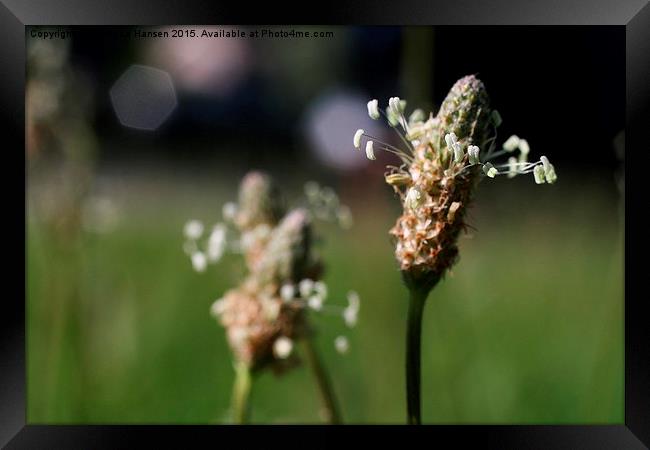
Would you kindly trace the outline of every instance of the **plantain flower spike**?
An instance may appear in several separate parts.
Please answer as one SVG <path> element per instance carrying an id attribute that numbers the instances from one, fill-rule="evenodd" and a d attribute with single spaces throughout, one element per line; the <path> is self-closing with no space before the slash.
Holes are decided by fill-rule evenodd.
<path id="1" fill-rule="evenodd" d="M 322 262 L 314 255 L 311 216 L 307 210 L 300 208 L 291 210 L 285 214 L 279 194 L 270 177 L 262 172 L 250 172 L 241 182 L 239 196 L 239 202 L 234 221 L 241 233 L 241 246 L 248 269 L 248 275 L 240 285 L 226 292 L 223 298 L 216 301 L 211 309 L 214 315 L 225 328 L 228 341 L 237 361 L 256 371 L 268 366 L 279 373 L 298 363 L 298 358 L 291 350 L 293 342 L 306 337 L 310 332 L 306 317 L 307 303 L 295 300 L 296 286 L 307 279 L 324 292 L 324 284 L 318 281 L 322 274 Z"/>
<path id="2" fill-rule="evenodd" d="M 242 247 L 249 271 L 249 275 L 240 286 L 228 291 L 221 300 L 219 320 L 226 329 L 228 341 L 237 359 L 253 370 L 270 365 L 275 369 L 282 370 L 296 363 L 290 351 L 277 351 L 288 348 L 287 344 L 305 335 L 306 329 L 304 309 L 299 303 L 286 301 L 287 293 L 283 286 L 296 282 L 308 275 L 315 278 L 320 275 L 320 263 L 312 256 L 311 243 L 311 226 L 307 212 L 299 209 L 291 211 L 282 218 L 283 210 L 279 192 L 269 175 L 259 172 L 251 172 L 244 177 L 240 186 L 238 211 L 235 221 L 242 234 Z"/>
<path id="3" fill-rule="evenodd" d="M 404 141 L 408 147 L 407 151 L 378 141 L 376 148 L 397 154 L 403 164 L 399 167 L 392 166 L 385 178 L 399 196 L 403 206 L 403 213 L 389 232 L 395 239 L 395 255 L 407 285 L 427 290 L 434 286 L 458 258 L 457 240 L 460 232 L 466 228 L 465 215 L 479 181 L 486 177 L 493 178 L 499 175 L 515 175 L 534 172 L 536 183 L 543 177 L 554 182 L 557 178 L 554 168 L 546 158 L 534 163 L 527 163 L 527 156 L 530 149 L 527 142 L 517 136 L 510 137 L 499 151 L 495 149 L 496 130 L 503 120 L 498 112 L 492 109 L 484 84 L 472 74 L 462 78 L 455 83 L 442 103 L 437 116 L 427 115 L 416 109 L 407 122 L 404 116 L 405 102 L 395 97 L 391 98 L 386 109 L 386 117 L 391 127 L 402 126 Z M 497 164 L 495 158 L 504 154 L 512 154 L 518 150 L 520 154 L 518 158 L 513 157 L 505 164 Z M 356 135 L 355 142 L 362 136 Z"/>

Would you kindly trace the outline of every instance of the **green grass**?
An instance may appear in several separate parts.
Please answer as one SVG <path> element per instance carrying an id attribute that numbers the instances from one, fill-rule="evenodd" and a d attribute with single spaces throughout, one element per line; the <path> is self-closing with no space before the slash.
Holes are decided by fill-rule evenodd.
<path id="1" fill-rule="evenodd" d="M 422 345 L 423 421 L 427 423 L 623 423 L 623 255 L 616 200 L 604 181 L 581 180 L 540 187 L 527 180 L 484 182 L 469 221 L 479 230 L 461 240 L 461 260 L 430 295 L 425 310 Z M 219 205 L 236 194 L 233 184 L 160 177 L 149 185 L 132 182 L 127 189 L 110 191 L 121 205 L 121 220 L 112 232 L 104 234 L 82 233 L 74 245 L 64 242 L 29 208 L 27 254 L 28 422 L 34 423 L 226 423 L 234 371 L 222 328 L 208 314 L 209 305 L 242 276 L 239 260 L 233 255 L 204 274 L 195 274 L 182 250 L 182 224 L 193 216 L 209 222 L 219 219 Z M 387 233 L 399 209 L 385 186 L 372 185 L 360 190 L 343 185 L 338 187 L 355 213 L 356 225 L 347 233 L 319 223 L 324 240 L 321 250 L 327 264 L 328 302 L 344 304 L 346 291 L 355 288 L 363 299 L 358 327 L 348 333 L 339 317 L 317 316 L 318 345 L 330 370 L 346 423 L 405 423 L 404 363 L 406 300 Z M 318 393 L 306 368 L 299 368 L 280 377 L 264 372 L 253 386 L 253 423 L 318 423 Z M 347 356 L 334 352 L 333 339 L 346 332 L 352 345 Z"/>

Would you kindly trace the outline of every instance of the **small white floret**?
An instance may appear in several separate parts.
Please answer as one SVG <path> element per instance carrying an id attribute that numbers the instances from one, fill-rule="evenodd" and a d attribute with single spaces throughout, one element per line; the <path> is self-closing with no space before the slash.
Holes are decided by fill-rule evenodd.
<path id="1" fill-rule="evenodd" d="M 306 298 L 310 296 L 313 290 L 314 284 L 313 280 L 309 279 L 304 279 L 300 281 L 299 286 L 299 291 L 300 295 L 302 298 Z"/>
<path id="2" fill-rule="evenodd" d="M 218 317 L 225 312 L 226 308 L 226 301 L 222 298 L 217 300 L 211 305 L 210 311 L 211 315 L 216 318 Z"/>
<path id="3" fill-rule="evenodd" d="M 308 300 L 308 307 L 315 311 L 319 311 L 322 309 L 323 305 L 323 299 L 321 296 L 317 295 L 311 295 Z"/>
<path id="4" fill-rule="evenodd" d="M 212 262 L 216 262 L 220 260 L 225 250 L 226 244 L 226 228 L 224 224 L 218 224 L 214 226 L 208 240 L 207 251 L 207 256 L 208 260 Z"/>
<path id="5" fill-rule="evenodd" d="M 348 339 L 344 336 L 338 336 L 335 340 L 335 347 L 337 351 L 341 354 L 344 354 L 348 352 L 349 348 L 349 344 Z"/>
<path id="6" fill-rule="evenodd" d="M 207 266 L 207 260 L 206 255 L 202 252 L 198 251 L 191 254 L 191 260 L 194 270 L 200 273 L 205 271 Z"/>
<path id="7" fill-rule="evenodd" d="M 408 190 L 406 197 L 406 205 L 412 209 L 417 209 L 423 202 L 423 197 L 422 193 L 420 189 L 416 187 L 413 187 Z"/>
<path id="8" fill-rule="evenodd" d="M 275 356 L 280 359 L 286 359 L 291 353 L 293 349 L 293 342 L 289 337 L 281 336 L 274 342 L 273 349 Z"/>
<path id="9" fill-rule="evenodd" d="M 229 221 L 233 221 L 235 219 L 237 212 L 237 205 L 233 202 L 228 202 L 223 205 L 222 210 L 222 215 L 224 219 L 225 220 Z"/>
<path id="10" fill-rule="evenodd" d="M 195 220 L 190 220 L 185 224 L 184 229 L 184 233 L 187 239 L 196 240 L 200 238 L 203 233 L 204 229 L 202 222 Z"/>
<path id="11" fill-rule="evenodd" d="M 289 302 L 294 299 L 295 293 L 295 286 L 292 284 L 285 284 L 281 287 L 280 292 L 280 296 L 284 302 Z"/>

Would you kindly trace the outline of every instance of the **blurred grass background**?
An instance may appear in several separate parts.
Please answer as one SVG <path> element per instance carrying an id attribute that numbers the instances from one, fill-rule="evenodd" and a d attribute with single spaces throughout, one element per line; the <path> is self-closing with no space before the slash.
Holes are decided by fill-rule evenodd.
<path id="1" fill-rule="evenodd" d="M 478 229 L 461 240 L 461 260 L 447 279 L 432 292 L 425 311 L 423 343 L 423 420 L 428 423 L 623 423 L 623 260 L 617 198 L 607 180 L 563 174 L 555 186 L 535 186 L 529 178 L 483 182 L 469 222 Z M 27 268 L 28 422 L 36 423 L 227 423 L 233 369 L 223 330 L 208 314 L 209 305 L 238 279 L 240 262 L 232 255 L 204 274 L 195 273 L 182 249 L 182 226 L 189 217 L 210 222 L 220 220 L 220 204 L 236 196 L 237 180 L 229 175 L 183 177 L 173 171 L 113 175 L 108 191 L 119 208 L 120 219 L 109 233 L 83 232 L 74 245 L 62 244 L 30 208 L 28 215 Z M 399 210 L 388 187 L 370 181 L 364 191 L 353 196 L 358 186 L 335 185 L 354 213 L 355 225 L 345 233 L 328 224 L 316 224 L 324 240 L 321 250 L 326 261 L 329 302 L 344 304 L 346 290 L 357 289 L 362 300 L 359 325 L 349 333 L 336 317 L 316 317 L 318 345 L 330 371 L 346 423 L 403 423 L 405 407 L 403 367 L 406 299 L 387 234 Z M 317 391 L 306 368 L 300 368 L 280 377 L 265 372 L 254 385 L 252 423 L 319 423 Z M 344 356 L 334 351 L 333 338 L 342 332 L 350 336 L 351 350 Z M 301 193 L 295 176 L 285 183 L 291 197 Z"/>

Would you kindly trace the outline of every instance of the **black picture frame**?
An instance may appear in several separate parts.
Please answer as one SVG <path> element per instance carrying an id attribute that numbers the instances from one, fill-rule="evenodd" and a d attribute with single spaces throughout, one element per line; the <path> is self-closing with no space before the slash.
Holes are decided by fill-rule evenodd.
<path id="1" fill-rule="evenodd" d="M 148 447 L 185 446 L 198 439 L 219 445 L 225 433 L 244 442 L 251 438 L 270 437 L 288 430 L 295 437 L 318 435 L 320 439 L 332 438 L 359 429 L 379 439 L 409 433 L 431 435 L 431 444 L 449 440 L 457 444 L 476 443 L 482 446 L 502 448 L 610 448 L 619 449 L 646 448 L 650 443 L 650 353 L 643 306 L 647 299 L 640 287 L 646 277 L 644 259 L 649 237 L 642 219 L 625 220 L 625 423 L 617 425 L 464 426 L 384 427 L 317 427 L 313 426 L 259 427 L 251 434 L 246 427 L 199 426 L 66 426 L 26 424 L 25 287 L 26 200 L 20 194 L 18 169 L 25 142 L 25 27 L 29 25 L 147 25 L 213 23 L 224 24 L 257 23 L 439 25 L 608 25 L 626 28 L 626 203 L 631 214 L 647 208 L 642 170 L 647 167 L 650 118 L 650 6 L 646 0 L 558 0 L 542 2 L 505 0 L 487 1 L 365 1 L 342 5 L 341 9 L 306 2 L 301 5 L 281 8 L 276 2 L 262 9 L 248 5 L 202 0 L 167 1 L 45 0 L 0 0 L 0 60 L 2 67 L 0 89 L 0 113 L 4 156 L 10 158 L 10 167 L 5 167 L 3 180 L 4 201 L 11 200 L 11 209 L 5 209 L 6 240 L 11 241 L 22 267 L 6 255 L 17 274 L 5 278 L 5 297 L 0 319 L 0 444 L 12 448 L 111 448 L 132 447 L 134 441 L 147 442 Z M 318 11 L 316 21 L 307 15 Z"/>

